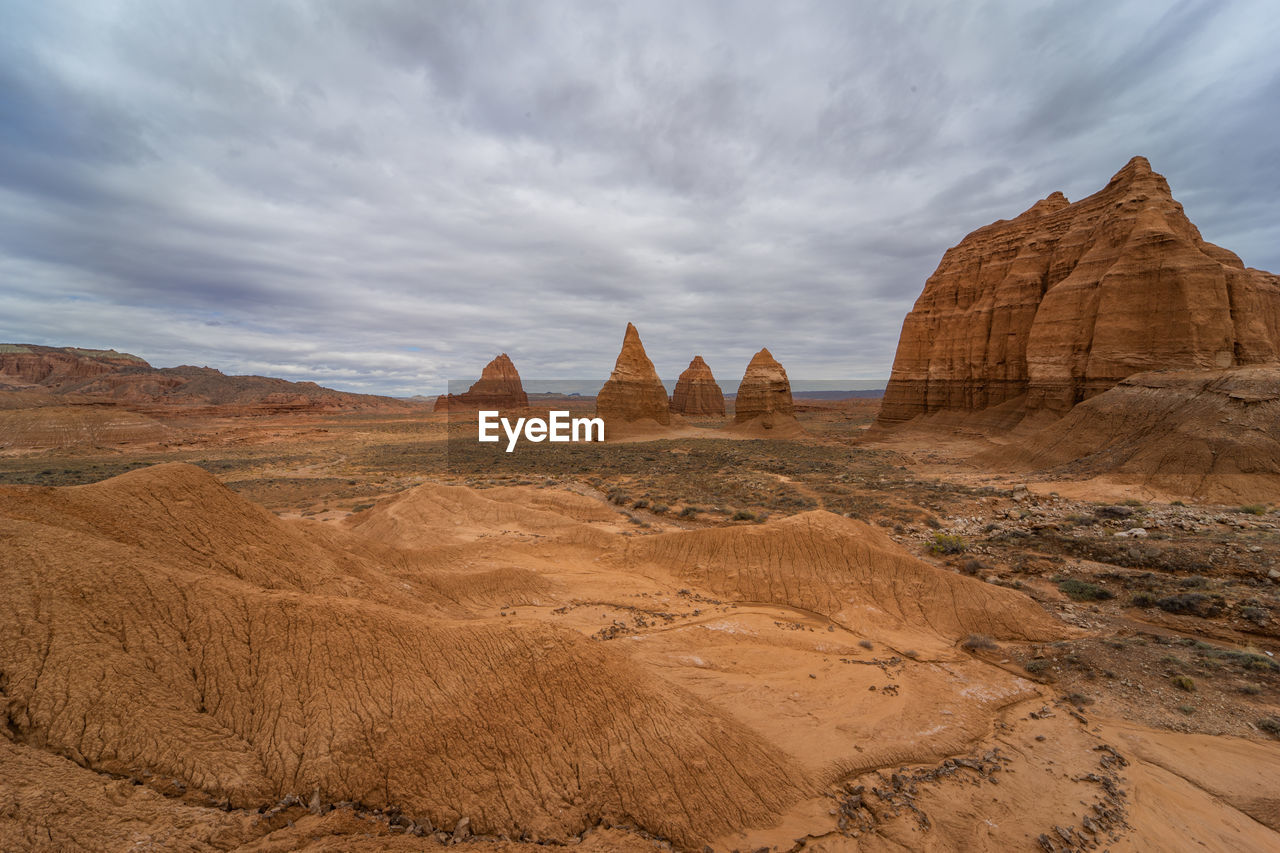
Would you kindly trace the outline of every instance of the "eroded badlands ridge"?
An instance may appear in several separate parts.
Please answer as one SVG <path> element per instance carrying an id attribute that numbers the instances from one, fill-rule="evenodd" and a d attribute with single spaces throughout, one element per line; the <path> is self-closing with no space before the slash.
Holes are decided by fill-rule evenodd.
<path id="1" fill-rule="evenodd" d="M 1245 267 L 1234 253 L 1203 240 L 1164 180 L 1143 157 L 1135 157 L 1100 191 L 1074 204 L 1055 192 L 1013 220 L 1002 220 L 975 231 L 946 253 L 904 323 L 879 422 L 888 425 L 940 410 L 980 410 L 1011 401 L 1027 411 L 1047 410 L 1057 414 L 1139 372 L 1161 369 L 1219 369 L 1276 361 L 1280 351 L 1280 276 Z"/>
<path id="2" fill-rule="evenodd" d="M 622 424 L 650 420 L 664 426 L 671 423 L 669 403 L 666 389 L 646 353 L 635 326 L 628 322 L 622 347 L 611 375 L 596 397 L 597 413 L 609 424 Z"/>
<path id="3" fill-rule="evenodd" d="M 485 366 L 480 377 L 466 392 L 438 397 L 434 407 L 436 411 L 455 409 L 489 409 L 502 410 L 528 407 L 528 398 L 515 365 L 506 353 L 501 353 Z"/>

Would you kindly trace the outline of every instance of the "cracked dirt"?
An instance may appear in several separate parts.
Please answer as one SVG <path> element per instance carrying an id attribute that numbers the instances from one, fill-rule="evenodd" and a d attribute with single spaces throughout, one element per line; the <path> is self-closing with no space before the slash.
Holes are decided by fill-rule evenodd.
<path id="1" fill-rule="evenodd" d="M 1238 614 L 1266 589 L 1265 561 L 1274 555 L 1268 518 L 1173 506 L 1102 512 L 1086 525 L 1080 501 L 959 484 L 966 477 L 838 444 L 759 443 L 760 468 L 740 470 L 745 495 L 795 494 L 740 523 L 724 501 L 691 515 L 654 507 L 668 489 L 713 489 L 681 470 L 663 472 L 663 445 L 632 445 L 657 464 L 603 478 L 521 474 L 492 483 L 447 476 L 426 453 L 403 462 L 398 426 L 382 442 L 352 443 L 349 432 L 380 427 L 339 421 L 238 445 L 205 445 L 205 463 L 135 466 L 114 452 L 76 458 L 56 470 L 101 471 L 77 486 L 0 485 L 0 850 L 421 850 L 462 842 L 479 851 L 571 846 L 583 850 L 1264 850 L 1280 848 L 1280 744 L 1246 723 L 1274 704 L 1275 678 L 1262 653 L 1223 646 L 1247 627 L 1264 647 L 1271 634 Z M 1218 548 L 1223 517 L 1240 567 L 1211 575 L 1223 612 L 1137 617 L 1114 602 L 1075 603 L 1053 586 L 1074 579 L 1165 594 L 1151 577 L 1098 561 L 1138 519 L 1195 547 Z M 754 442 L 693 446 L 740 468 Z M 929 552 L 935 532 L 967 536 L 967 554 L 950 557 Z M 1121 549 L 1115 559 L 1172 560 L 1152 539 Z M 7 481 L 22 481 L 49 459 L 11 459 Z M 1203 711 L 1159 716 L 1165 692 Z M 1196 680 L 1184 699 L 1160 667 Z"/>

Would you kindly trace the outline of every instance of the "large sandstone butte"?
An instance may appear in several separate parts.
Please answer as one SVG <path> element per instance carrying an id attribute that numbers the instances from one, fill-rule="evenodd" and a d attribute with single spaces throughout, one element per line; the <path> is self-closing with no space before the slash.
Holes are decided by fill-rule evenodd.
<path id="1" fill-rule="evenodd" d="M 709 367 L 700 355 L 696 355 L 678 379 L 671 401 L 671 411 L 679 414 L 693 416 L 724 416 L 725 412 L 724 396 Z"/>
<path id="2" fill-rule="evenodd" d="M 513 362 L 506 353 L 502 353 L 485 366 L 478 381 L 462 394 L 451 394 L 438 398 L 435 405 L 436 411 L 458 408 L 471 409 L 507 409 L 528 407 L 528 398 Z"/>
<path id="3" fill-rule="evenodd" d="M 878 423 L 889 425 L 941 410 L 976 411 L 1007 403 L 1015 415 L 1043 411 L 1059 415 L 1135 373 L 1162 369 L 1211 370 L 1276 361 L 1280 350 L 1280 277 L 1245 266 L 1234 253 L 1205 241 L 1171 194 L 1167 181 L 1142 157 L 1135 157 L 1099 192 L 1073 204 L 1056 191 L 1013 220 L 1001 220 L 973 232 L 946 253 L 905 321 Z"/>
<path id="4" fill-rule="evenodd" d="M 790 419 L 794 417 L 794 409 L 788 376 L 782 365 L 774 359 L 768 349 L 764 348 L 754 355 L 745 372 L 737 393 L 735 407 L 735 423 L 741 424 L 762 417 L 769 421 L 780 419 Z"/>
<path id="5" fill-rule="evenodd" d="M 628 322 L 622 347 L 611 376 L 599 392 L 596 403 L 597 413 L 609 424 L 635 423 L 647 419 L 662 425 L 670 425 L 669 403 L 666 390 L 645 351 L 635 326 Z"/>

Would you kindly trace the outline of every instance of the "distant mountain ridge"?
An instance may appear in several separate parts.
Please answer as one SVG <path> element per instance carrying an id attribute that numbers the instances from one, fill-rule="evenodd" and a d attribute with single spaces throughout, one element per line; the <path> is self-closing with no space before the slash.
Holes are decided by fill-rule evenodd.
<path id="1" fill-rule="evenodd" d="M 51 401 L 116 403 L 138 409 L 179 409 L 187 412 L 208 409 L 237 414 L 268 414 L 295 411 L 330 411 L 421 408 L 421 404 L 395 398 L 338 391 L 310 382 L 294 382 L 282 379 L 248 375 L 227 375 L 213 368 L 186 365 L 159 369 L 135 355 L 115 351 L 25 344 L 0 344 L 0 392 L 11 391 L 35 392 L 49 397 Z"/>

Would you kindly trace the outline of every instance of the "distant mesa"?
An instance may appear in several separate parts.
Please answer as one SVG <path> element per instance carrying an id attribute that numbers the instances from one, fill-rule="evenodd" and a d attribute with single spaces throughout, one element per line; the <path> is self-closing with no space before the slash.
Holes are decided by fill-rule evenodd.
<path id="1" fill-rule="evenodd" d="M 634 423 L 650 420 L 664 426 L 670 425 L 671 417 L 667 392 L 645 350 L 634 325 L 628 322 L 622 347 L 611 376 L 597 395 L 596 406 L 597 414 L 604 419 L 607 425 Z"/>
<path id="2" fill-rule="evenodd" d="M 786 423 L 795 423 L 794 408 L 789 380 L 784 368 L 765 347 L 756 353 L 748 365 L 736 395 L 735 412 L 735 424 L 742 424 L 759 420 L 759 424 L 767 429 Z"/>
<path id="3" fill-rule="evenodd" d="M 151 414 L 179 413 L 183 414 L 256 415 L 311 411 L 394 410 L 417 409 L 419 404 L 394 398 L 335 391 L 310 382 L 294 382 L 270 377 L 226 375 L 216 369 L 188 365 L 157 369 L 139 357 L 115 351 L 19 344 L 0 344 L 0 391 L 21 391 L 35 394 L 50 403 L 108 403 Z"/>
<path id="4" fill-rule="evenodd" d="M 465 393 L 444 395 L 436 399 L 434 411 L 445 411 L 455 409 L 488 409 L 503 410 L 528 407 L 528 398 L 515 365 L 506 353 L 501 353 L 484 367 L 480 378 Z"/>
<path id="5" fill-rule="evenodd" d="M 700 355 L 696 355 L 678 379 L 671 401 L 670 410 L 674 413 L 689 416 L 714 416 L 723 417 L 726 411 L 724 396 L 710 368 Z"/>
<path id="6" fill-rule="evenodd" d="M 1274 362 L 1280 353 L 1280 277 L 1246 267 L 1234 253 L 1205 241 L 1172 195 L 1168 184 L 1143 157 L 1135 157 L 1098 192 L 1074 204 L 1055 192 L 1013 220 L 1001 220 L 973 232 L 945 254 L 904 323 L 878 424 L 893 425 L 936 412 L 975 412 L 1000 407 L 1006 426 L 1039 411 L 1061 416 L 1077 404 L 1107 390 L 1133 374 L 1155 370 L 1211 370 Z"/>

